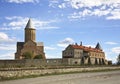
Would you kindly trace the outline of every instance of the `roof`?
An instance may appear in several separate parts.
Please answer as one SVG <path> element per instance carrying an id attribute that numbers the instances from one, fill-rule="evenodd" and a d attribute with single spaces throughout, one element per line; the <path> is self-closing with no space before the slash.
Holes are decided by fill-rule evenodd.
<path id="1" fill-rule="evenodd" d="M 72 45 L 71 44 L 72 48 L 77 49 L 81 49 L 85 51 L 89 51 L 88 52 L 90 51 L 97 52 L 102 52 L 102 50 L 90 47 L 78 45 Z"/>
<path id="2" fill-rule="evenodd" d="M 24 43 L 25 42 L 17 42 L 17 46 L 19 46 L 23 47 Z"/>
<path id="3" fill-rule="evenodd" d="M 29 19 L 27 24 L 25 28 L 34 28 L 33 23 L 32 25 L 32 21 L 33 20 Z"/>
<path id="4" fill-rule="evenodd" d="M 98 49 L 102 50 L 101 46 L 100 46 L 99 42 L 98 42 L 95 48 Z"/>
<path id="5" fill-rule="evenodd" d="M 24 45 L 24 42 L 17 42 L 17 45 L 22 45 L 20 46 Z"/>

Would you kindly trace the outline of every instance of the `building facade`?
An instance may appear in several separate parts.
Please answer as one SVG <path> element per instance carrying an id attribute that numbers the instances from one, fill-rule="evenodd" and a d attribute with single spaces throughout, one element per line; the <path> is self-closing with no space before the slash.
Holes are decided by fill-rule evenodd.
<path id="1" fill-rule="evenodd" d="M 95 48 L 84 46 L 83 47 L 82 42 L 79 46 L 77 43 L 74 45 L 68 45 L 68 47 L 66 47 L 66 48 L 62 53 L 62 58 L 65 59 L 67 58 L 68 59 L 74 60 L 72 59 L 76 60 L 71 62 L 75 62 L 72 64 L 102 64 L 100 65 L 105 64 L 107 64 L 107 60 L 105 58 L 105 54 L 101 47 L 99 43 L 98 42 Z"/>
<path id="2" fill-rule="evenodd" d="M 17 42 L 17 50 L 15 54 L 15 59 L 24 59 L 24 56 L 23 55 L 28 52 L 32 54 L 32 57 L 30 58 L 33 58 L 38 55 L 41 55 L 43 59 L 47 58 L 45 57 L 44 48 L 43 42 L 36 42 L 36 30 L 35 30 L 31 20 L 30 18 L 25 28 L 25 41 L 23 42 Z"/>

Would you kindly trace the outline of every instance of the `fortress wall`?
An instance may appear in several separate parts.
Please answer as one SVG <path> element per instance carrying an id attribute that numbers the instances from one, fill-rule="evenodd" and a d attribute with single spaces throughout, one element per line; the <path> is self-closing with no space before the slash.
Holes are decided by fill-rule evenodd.
<path id="1" fill-rule="evenodd" d="M 62 59 L 63 65 L 69 65 L 69 59 L 68 58 L 64 58 Z"/>
<path id="2" fill-rule="evenodd" d="M 68 65 L 80 65 L 81 63 L 81 59 L 75 58 L 69 58 L 68 61 Z"/>
<path id="3" fill-rule="evenodd" d="M 48 65 L 52 66 L 50 65 L 59 65 L 57 66 L 62 65 L 81 65 L 81 59 L 77 58 L 66 58 L 62 59 L 45 59 L 47 60 L 43 59 L 32 59 L 18 60 L 0 60 L 0 67 L 35 67 L 33 66 L 39 67 Z M 87 65 L 89 60 L 91 65 L 92 63 L 94 66 L 95 63 L 95 58 L 90 58 L 90 60 L 86 59 L 85 61 L 85 65 L 86 63 Z M 105 64 L 107 64 L 107 61 L 105 61 Z M 97 60 L 98 62 L 98 59 Z"/>
<path id="4" fill-rule="evenodd" d="M 84 64 L 88 64 L 88 58 L 84 58 Z"/>
<path id="5" fill-rule="evenodd" d="M 91 59 L 91 64 L 94 65 L 95 63 L 95 58 L 91 58 L 90 61 Z"/>
<path id="6" fill-rule="evenodd" d="M 95 64 L 100 64 L 99 59 L 100 58 L 96 58 L 97 63 Z"/>
<path id="7" fill-rule="evenodd" d="M 33 66 L 39 67 L 43 65 L 46 65 L 46 60 L 40 59 L 26 59 L 25 61 L 25 65 L 23 66 L 30 67 L 35 67 Z"/>
<path id="8" fill-rule="evenodd" d="M 37 67 L 48 65 L 62 65 L 63 63 L 62 59 L 45 59 L 47 60 L 41 59 L 27 59 L 23 60 L 0 60 L 0 67 L 25 67 L 23 66 L 28 67 L 32 67 L 36 66 Z"/>
<path id="9" fill-rule="evenodd" d="M 62 59 L 46 59 L 46 64 L 49 65 L 62 65 L 63 63 Z"/>
<path id="10" fill-rule="evenodd" d="M 0 60 L 0 67 L 5 66 L 4 60 Z"/>
<path id="11" fill-rule="evenodd" d="M 15 67 L 24 66 L 25 64 L 25 60 L 0 60 L 0 67 Z"/>

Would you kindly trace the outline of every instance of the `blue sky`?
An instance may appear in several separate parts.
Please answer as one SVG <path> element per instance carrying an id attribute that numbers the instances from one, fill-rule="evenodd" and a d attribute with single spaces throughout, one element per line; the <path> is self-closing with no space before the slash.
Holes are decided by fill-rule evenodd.
<path id="1" fill-rule="evenodd" d="M 14 54 L 16 51 L 16 42 L 19 41 L 24 41 L 24 29 L 26 25 L 29 18 L 32 18 L 32 20 L 36 30 L 37 30 L 36 35 L 36 41 L 44 42 L 46 57 L 49 58 L 61 58 L 62 56 L 62 52 L 68 44 L 72 44 L 77 42 L 79 44 L 81 40 L 83 44 L 83 45 L 95 47 L 98 41 L 99 42 L 104 50 L 106 55 L 106 59 L 112 60 L 114 63 L 116 60 L 116 58 L 120 52 L 120 39 L 119 41 L 120 33 L 119 35 L 120 29 L 120 0 L 0 0 L 0 59 L 14 59 Z"/>

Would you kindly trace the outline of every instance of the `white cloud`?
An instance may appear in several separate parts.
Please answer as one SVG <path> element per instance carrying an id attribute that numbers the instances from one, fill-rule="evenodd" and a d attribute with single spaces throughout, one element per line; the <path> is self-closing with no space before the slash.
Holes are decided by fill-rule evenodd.
<path id="1" fill-rule="evenodd" d="M 58 42 L 60 43 L 56 44 L 60 47 L 65 47 L 69 45 L 69 44 L 73 44 L 74 42 L 75 41 L 71 38 L 66 38 L 63 40 Z"/>
<path id="2" fill-rule="evenodd" d="M 17 39 L 13 38 L 7 37 L 9 36 L 5 33 L 4 32 L 0 32 L 0 43 L 10 42 L 8 43 L 13 42 Z"/>
<path id="3" fill-rule="evenodd" d="M 115 19 L 120 19 L 120 9 L 115 9 L 109 13 L 112 15 L 107 17 L 108 20 L 112 19 L 117 20 Z"/>
<path id="4" fill-rule="evenodd" d="M 115 20 L 120 19 L 120 0 L 63 0 L 60 2 L 59 0 L 59 3 L 55 3 L 56 4 L 54 5 L 54 3 L 51 3 L 52 4 L 57 7 L 60 8 L 65 9 L 63 8 L 75 9 L 72 14 L 68 14 L 71 16 L 67 16 L 71 19 L 78 19 L 88 16 L 96 16 L 100 17 L 101 16 L 105 16 L 105 19 L 109 20 L 113 19 Z"/>
<path id="5" fill-rule="evenodd" d="M 40 1 L 38 0 L 6 0 L 7 2 L 20 4 L 25 3 L 38 3 Z"/>
<path id="6" fill-rule="evenodd" d="M 101 5 L 101 1 L 99 0 L 95 1 L 97 0 L 69 0 L 72 7 L 73 8 L 78 9 L 84 7 L 89 7 L 90 8 L 96 6 L 100 6 Z"/>
<path id="7" fill-rule="evenodd" d="M 94 10 L 88 9 L 83 9 L 85 10 L 78 12 L 73 12 L 75 13 L 71 14 L 70 15 L 68 18 L 72 19 L 76 19 L 83 18 L 87 16 L 96 16 L 100 17 L 101 16 L 105 16 L 111 13 L 111 10 L 107 10 L 95 9 Z M 114 17 L 112 16 L 111 15 L 112 18 L 109 17 L 109 16 L 105 18 L 107 19 L 112 19 Z M 117 16 L 116 15 L 116 19 L 120 19 L 118 18 L 117 17 L 119 16 Z"/>
<path id="8" fill-rule="evenodd" d="M 62 58 L 61 54 L 59 53 L 55 54 L 46 54 L 46 58 L 49 59 Z"/>
<path id="9" fill-rule="evenodd" d="M 7 23 L 3 23 L 3 28 L 0 30 L 17 30 L 25 28 L 25 24 L 26 25 L 29 18 L 27 17 L 15 16 L 11 16 L 13 17 L 5 17 L 6 21 L 7 20 L 9 21 Z"/>
<path id="10" fill-rule="evenodd" d="M 87 16 L 91 16 L 92 15 L 92 11 L 87 9 L 85 9 L 81 12 L 75 12 L 68 17 L 69 18 L 77 19 Z"/>
<path id="11" fill-rule="evenodd" d="M 107 17 L 107 20 L 113 20 L 111 19 L 115 20 L 120 19 L 120 15 L 115 15 Z"/>
<path id="12" fill-rule="evenodd" d="M 119 43 L 113 42 L 105 42 L 105 44 L 114 45 L 118 44 Z"/>
<path id="13" fill-rule="evenodd" d="M 112 47 L 112 52 L 116 53 L 120 53 L 120 47 L 114 47 L 113 49 Z"/>
<path id="14" fill-rule="evenodd" d="M 118 5 L 120 2 L 120 0 L 96 0 L 98 1 L 94 0 L 69 0 L 65 1 L 65 4 L 68 6 L 70 6 L 75 9 L 79 9 L 85 7 L 91 8 L 96 7 L 103 6 L 104 4 L 104 6 L 108 5 L 106 6 L 118 7 Z"/>
<path id="15" fill-rule="evenodd" d="M 12 44 L 0 44 L 0 50 L 16 50 L 16 45 Z"/>
<path id="16" fill-rule="evenodd" d="M 35 27 L 38 29 L 58 29 L 60 28 L 56 26 L 52 26 L 51 23 L 56 23 L 58 21 L 54 20 L 43 21 L 33 18 L 33 22 Z"/>
<path id="17" fill-rule="evenodd" d="M 111 63 L 116 63 L 117 59 L 116 61 L 117 57 L 117 54 L 113 54 L 112 52 L 105 52 L 105 55 L 107 60 L 111 60 L 113 62 Z"/>
<path id="18" fill-rule="evenodd" d="M 5 59 L 3 60 L 10 59 L 14 59 L 14 53 L 16 52 L 7 52 L 6 54 L 2 54 L 0 55 L 0 59 Z"/>
<path id="19" fill-rule="evenodd" d="M 6 33 L 0 32 L 0 50 L 1 52 L 0 52 L 0 59 L 13 59 L 14 58 L 14 55 L 13 54 L 15 53 L 15 50 L 16 50 L 16 45 L 13 43 L 16 42 L 16 38 L 12 38 L 8 36 Z M 11 53 L 12 50 L 12 53 Z M 10 53 L 9 53 L 10 52 Z M 13 52 L 14 52 L 14 53 Z"/>
<path id="20" fill-rule="evenodd" d="M 1 30 L 20 30 L 22 28 L 20 27 L 10 27 L 12 28 L 7 27 L 3 27 L 1 28 L 0 29 Z"/>
<path id="21" fill-rule="evenodd" d="M 103 16 L 109 14 L 110 12 L 110 10 L 104 10 L 96 9 L 92 12 L 91 10 L 91 15 L 99 16 Z"/>
<path id="22" fill-rule="evenodd" d="M 16 20 L 14 19 L 19 20 L 23 20 L 23 17 L 19 16 L 14 16 L 10 17 L 5 17 L 5 19 L 10 20 Z"/>
<path id="23" fill-rule="evenodd" d="M 14 22 L 10 22 L 8 25 L 8 26 L 12 26 L 13 27 L 25 25 L 25 20 L 24 22 L 20 21 L 15 22 L 17 21 L 12 21 Z"/>
<path id="24" fill-rule="evenodd" d="M 62 5 L 58 5 L 59 8 L 66 8 L 66 7 L 65 3 L 60 4 Z"/>
<path id="25" fill-rule="evenodd" d="M 15 30 L 24 29 L 26 24 L 27 24 L 27 23 L 29 19 L 28 17 L 14 16 L 10 17 L 5 17 L 6 20 L 8 20 L 8 23 L 3 23 L 3 26 L 0 30 Z M 56 23 L 58 21 L 54 20 L 50 20 L 44 21 L 34 18 L 32 18 L 33 24 L 34 25 L 36 29 L 57 29 L 60 27 L 50 25 L 53 23 Z"/>
<path id="26" fill-rule="evenodd" d="M 47 26 L 49 27 L 41 27 L 36 29 L 44 30 L 55 29 L 59 29 L 59 27 L 55 26 L 57 27 L 51 26 Z"/>
<path id="27" fill-rule="evenodd" d="M 79 15 L 79 13 L 74 12 L 74 13 L 69 15 L 68 18 L 71 19 L 78 19 L 82 17 L 83 16 Z"/>
<path id="28" fill-rule="evenodd" d="M 49 7 L 51 7 L 56 8 L 54 7 L 58 6 L 59 0 L 49 0 Z"/>
<path id="29" fill-rule="evenodd" d="M 49 47 L 47 46 L 46 45 L 45 50 L 55 50 L 57 49 L 53 47 Z"/>

